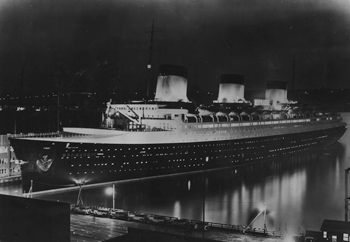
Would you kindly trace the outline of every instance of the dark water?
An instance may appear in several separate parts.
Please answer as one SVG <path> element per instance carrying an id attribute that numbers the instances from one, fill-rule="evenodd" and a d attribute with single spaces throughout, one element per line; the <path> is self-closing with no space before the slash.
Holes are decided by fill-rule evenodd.
<path id="1" fill-rule="evenodd" d="M 292 232 L 297 232 L 303 229 L 319 230 L 324 219 L 344 220 L 345 176 L 345 169 L 349 167 L 350 135 L 348 131 L 337 144 L 316 151 L 283 158 L 258 164 L 253 166 L 187 175 L 162 178 L 140 181 L 115 183 L 117 195 L 115 201 L 116 207 L 132 211 L 136 211 L 201 220 L 204 200 L 206 221 L 234 224 L 247 225 L 257 212 L 264 208 L 265 203 L 268 209 L 267 222 L 268 229 Z M 112 207 L 112 196 L 106 193 L 106 189 L 111 188 L 112 184 L 105 186 L 90 188 L 85 187 L 82 191 L 82 197 L 85 205 L 91 205 Z M 73 203 L 77 200 L 78 190 L 66 192 L 33 196 L 38 199 L 56 200 Z M 254 223 L 254 227 L 263 227 L 262 217 Z M 342 115 L 346 121 L 350 121 L 350 112 Z M 0 184 L 0 193 L 4 193 L 5 189 Z"/>

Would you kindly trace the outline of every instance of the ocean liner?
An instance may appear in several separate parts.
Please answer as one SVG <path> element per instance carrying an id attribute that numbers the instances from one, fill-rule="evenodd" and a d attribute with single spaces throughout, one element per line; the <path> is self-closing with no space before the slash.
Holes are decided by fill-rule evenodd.
<path id="1" fill-rule="evenodd" d="M 187 98 L 187 68 L 175 65 L 160 65 L 154 101 L 145 101 L 116 104 L 108 101 L 101 128 L 66 128 L 56 137 L 34 137 L 10 138 L 11 145 L 14 149 L 17 159 L 23 163 L 22 170 L 23 192 L 44 190 L 81 184 L 90 184 L 130 179 L 225 168 L 250 164 L 264 160 L 328 145 L 336 142 L 344 133 L 347 127 L 339 114 L 333 113 L 308 112 L 302 113 L 295 110 L 292 102 L 287 99 L 286 82 L 268 81 L 264 99 L 254 101 L 254 105 L 244 99 L 244 76 L 232 74 L 222 74 L 219 90 L 218 100 L 209 105 L 194 106 Z"/>

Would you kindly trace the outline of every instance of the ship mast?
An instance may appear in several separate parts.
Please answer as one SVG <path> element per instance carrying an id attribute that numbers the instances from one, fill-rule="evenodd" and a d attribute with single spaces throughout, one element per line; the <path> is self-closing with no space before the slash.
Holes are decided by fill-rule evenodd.
<path id="1" fill-rule="evenodd" d="M 149 69 L 147 81 L 147 94 L 146 92 L 147 100 L 149 97 L 149 93 L 150 79 L 150 75 L 152 67 L 152 63 L 153 51 L 153 45 L 154 33 L 157 32 L 162 32 L 160 31 L 155 31 L 154 28 L 154 18 L 152 21 L 152 27 L 150 32 L 146 32 L 146 33 L 150 33 L 151 35 L 149 49 L 149 58 L 147 66 L 147 69 Z"/>
<path id="2" fill-rule="evenodd" d="M 292 89 L 293 93 L 294 91 L 295 85 L 294 87 L 295 83 L 295 61 L 296 55 L 294 54 L 293 62 L 293 66 L 292 81 Z"/>
<path id="3" fill-rule="evenodd" d="M 20 88 L 19 101 L 17 105 L 18 107 L 22 107 L 22 105 L 25 106 L 23 102 L 23 85 L 25 70 L 26 63 L 25 60 L 22 66 L 21 79 L 20 84 Z M 18 112 L 16 112 L 14 124 L 14 134 L 18 133 L 17 132 L 17 119 L 19 119 L 19 115 L 16 113 Z"/>
<path id="4" fill-rule="evenodd" d="M 151 32 L 151 36 L 149 48 L 149 57 L 148 66 L 147 64 L 148 69 L 151 69 L 152 61 L 153 45 L 154 28 L 154 18 L 152 21 L 152 28 L 150 34 Z"/>

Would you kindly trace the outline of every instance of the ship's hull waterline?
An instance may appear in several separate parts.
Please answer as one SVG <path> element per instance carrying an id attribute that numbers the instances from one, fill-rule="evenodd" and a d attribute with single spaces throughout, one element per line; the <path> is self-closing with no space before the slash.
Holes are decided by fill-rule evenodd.
<path id="1" fill-rule="evenodd" d="M 266 126 L 260 130 L 258 126 L 242 127 L 228 130 L 222 129 L 212 129 L 211 133 L 197 130 L 173 134 L 178 137 L 171 140 L 171 132 L 150 132 L 149 135 L 157 137 L 167 133 L 166 138 L 159 142 L 155 142 L 154 138 L 145 143 L 141 141 L 147 137 L 147 132 L 120 132 L 121 136 L 101 136 L 63 137 L 40 139 L 33 138 L 11 139 L 11 145 L 15 148 L 17 159 L 27 162 L 22 167 L 23 192 L 28 192 L 33 180 L 33 191 L 37 191 L 69 186 L 75 186 L 81 182 L 90 184 L 138 178 L 175 174 L 237 166 L 250 164 L 265 160 L 333 144 L 346 132 L 346 124 L 339 120 L 316 122 L 300 125 L 291 125 L 276 129 L 276 125 Z M 122 136 L 125 135 L 124 141 L 127 141 L 127 134 L 131 135 L 130 141 L 122 143 Z M 137 135 L 144 136 L 141 140 L 135 140 Z"/>

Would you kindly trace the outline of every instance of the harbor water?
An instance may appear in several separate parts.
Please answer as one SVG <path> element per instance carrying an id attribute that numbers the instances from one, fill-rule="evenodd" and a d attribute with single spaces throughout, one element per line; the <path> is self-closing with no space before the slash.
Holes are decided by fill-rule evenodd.
<path id="1" fill-rule="evenodd" d="M 350 133 L 348 130 L 340 141 L 333 145 L 314 151 L 263 162 L 250 166 L 212 171 L 203 171 L 199 173 L 125 182 L 115 182 L 115 207 L 127 210 L 158 214 L 182 218 L 203 220 L 203 207 L 205 221 L 239 225 L 248 225 L 260 211 L 267 207 L 267 228 L 271 230 L 294 233 L 302 232 L 306 229 L 319 231 L 324 219 L 344 220 L 345 214 L 345 169 L 350 166 Z M 113 197 L 110 191 L 112 183 L 106 185 L 93 187 L 83 187 L 81 192 L 84 205 L 112 207 L 113 203 Z M 79 189 L 34 195 L 34 198 L 72 203 L 76 203 Z M 0 184 L 0 193 L 22 196 L 20 184 Z M 253 227 L 263 227 L 263 220 L 262 216 L 254 222 Z M 350 120 L 350 113 L 342 113 L 344 119 L 348 124 Z"/>

